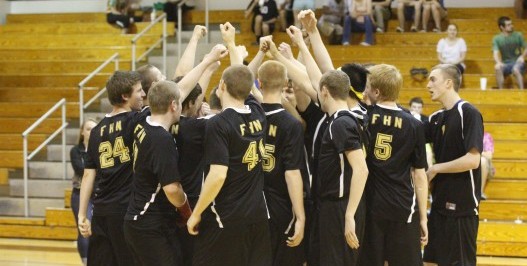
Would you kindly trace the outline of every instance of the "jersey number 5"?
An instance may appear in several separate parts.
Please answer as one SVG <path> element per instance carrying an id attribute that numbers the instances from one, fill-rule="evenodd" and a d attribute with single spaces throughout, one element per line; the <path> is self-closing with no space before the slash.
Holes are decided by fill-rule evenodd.
<path id="1" fill-rule="evenodd" d="M 127 162 L 130 160 L 129 149 L 125 145 L 122 136 L 118 136 L 115 140 L 113 147 L 110 141 L 107 141 L 100 143 L 99 148 L 100 157 L 99 159 L 101 168 L 106 168 L 114 166 L 114 158 L 118 156 L 121 163 Z"/>
<path id="2" fill-rule="evenodd" d="M 375 143 L 374 152 L 375 157 L 379 160 L 386 160 L 390 158 L 392 152 L 392 148 L 391 144 L 393 136 L 379 133 L 378 132 Z"/>

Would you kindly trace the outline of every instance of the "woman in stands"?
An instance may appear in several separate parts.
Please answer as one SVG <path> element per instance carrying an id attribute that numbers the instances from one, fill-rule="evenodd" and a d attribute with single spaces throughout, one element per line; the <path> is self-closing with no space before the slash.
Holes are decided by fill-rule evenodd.
<path id="1" fill-rule="evenodd" d="M 440 39 L 437 45 L 437 49 L 438 59 L 441 64 L 454 64 L 459 70 L 462 75 L 466 67 L 464 63 L 465 55 L 466 57 L 467 48 L 466 44 L 463 38 L 457 37 L 458 29 L 457 25 L 453 24 L 449 24 L 447 31 L 447 37 Z"/>
<path id="2" fill-rule="evenodd" d="M 71 207 L 78 226 L 77 220 L 79 209 L 80 191 L 81 181 L 84 170 L 84 161 L 83 157 L 86 152 L 86 147 L 87 147 L 91 129 L 97 125 L 96 121 L 92 119 L 88 119 L 83 124 L 80 131 L 78 142 L 70 151 L 70 158 L 72 166 L 74 170 L 74 175 L 72 178 L 73 187 L 71 197 Z M 84 265 L 87 265 L 87 256 L 89 239 L 84 237 L 78 232 L 77 243 L 77 249 Z M 90 199 L 87 212 L 89 220 L 91 220 L 92 209 L 93 205 Z"/>

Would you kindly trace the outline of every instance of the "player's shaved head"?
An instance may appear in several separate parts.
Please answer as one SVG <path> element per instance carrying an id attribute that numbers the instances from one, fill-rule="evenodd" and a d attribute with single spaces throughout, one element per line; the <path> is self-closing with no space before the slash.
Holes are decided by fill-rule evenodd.
<path id="1" fill-rule="evenodd" d="M 180 93 L 176 83 L 169 81 L 161 81 L 156 83 L 151 87 L 147 97 L 150 105 L 151 112 L 154 114 L 165 114 L 174 100 L 178 105 L 179 103 Z"/>
<path id="2" fill-rule="evenodd" d="M 222 79 L 226 87 L 227 92 L 234 98 L 240 100 L 245 100 L 249 95 L 252 87 L 254 83 L 254 78 L 252 73 L 248 67 L 243 65 L 234 65 L 230 66 L 223 72 Z"/>
<path id="3" fill-rule="evenodd" d="M 261 84 L 260 88 L 263 92 L 272 90 L 273 91 L 281 90 L 287 86 L 287 70 L 285 66 L 281 63 L 273 60 L 269 60 L 262 64 L 258 70 L 258 78 Z"/>

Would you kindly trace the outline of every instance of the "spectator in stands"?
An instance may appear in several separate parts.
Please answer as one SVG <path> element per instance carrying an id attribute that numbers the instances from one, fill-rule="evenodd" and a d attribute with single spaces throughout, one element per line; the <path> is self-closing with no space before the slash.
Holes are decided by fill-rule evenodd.
<path id="1" fill-rule="evenodd" d="M 377 25 L 376 30 L 377 32 L 382 33 L 386 31 L 387 29 L 385 25 L 391 17 L 391 4 L 393 0 L 372 0 L 372 1 L 375 23 Z"/>
<path id="2" fill-rule="evenodd" d="M 527 9 L 527 0 L 516 0 L 514 1 L 514 5 L 516 16 L 517 18 L 522 19 L 526 17 L 527 12 L 524 11 Z"/>
<path id="3" fill-rule="evenodd" d="M 481 197 L 482 201 L 488 199 L 484 193 L 484 191 L 488 181 L 495 175 L 495 169 L 492 164 L 492 159 L 494 151 L 494 142 L 492 137 L 490 133 L 485 132 L 483 138 L 483 150 L 481 156 L 481 172 L 482 178 Z"/>
<path id="4" fill-rule="evenodd" d="M 84 154 L 85 156 L 91 129 L 97 125 L 96 121 L 92 119 L 87 119 L 81 126 L 77 145 L 73 146 L 70 151 L 70 158 L 74 174 L 72 178 L 72 185 L 73 185 L 71 197 L 71 206 L 76 222 L 78 229 L 78 217 L 80 197 L 80 188 L 84 170 Z M 89 238 L 83 238 L 78 230 L 77 243 L 77 249 L 84 265 L 87 265 L 87 261 Z M 91 199 L 88 204 L 87 219 L 91 220 L 93 204 Z"/>
<path id="5" fill-rule="evenodd" d="M 503 16 L 498 19 L 498 25 L 501 32 L 493 37 L 493 56 L 496 63 L 495 67 L 497 84 L 499 89 L 503 88 L 504 77 L 513 74 L 516 79 L 519 89 L 523 89 L 523 76 L 525 69 L 524 58 L 527 52 L 526 45 L 523 35 L 519 32 L 514 31 L 512 20 L 509 17 Z"/>
<path id="6" fill-rule="evenodd" d="M 293 8 L 294 24 L 296 27 L 301 28 L 301 24 L 298 18 L 298 14 L 303 10 L 310 10 L 315 11 L 315 0 L 293 0 Z"/>
<path id="7" fill-rule="evenodd" d="M 279 18 L 280 31 L 286 32 L 285 31 L 292 23 L 294 23 L 294 20 L 290 21 L 290 17 L 292 20 L 292 0 L 278 0 L 277 3 Z"/>
<path id="8" fill-rule="evenodd" d="M 360 45 L 365 46 L 369 46 L 373 45 L 374 32 L 374 28 L 372 16 L 372 0 L 353 0 L 349 8 L 349 15 L 345 17 L 343 38 L 342 45 L 350 45 L 351 32 L 365 32 L 365 41 L 361 42 Z"/>
<path id="9" fill-rule="evenodd" d="M 421 97 L 415 97 L 410 100 L 409 105 L 410 113 L 417 119 L 426 124 L 428 123 L 428 118 L 427 116 L 422 114 L 423 107 L 424 103 Z"/>
<path id="10" fill-rule="evenodd" d="M 411 28 L 411 32 L 417 32 L 420 23 L 421 17 L 421 0 L 398 0 L 397 9 L 398 18 L 399 22 L 399 26 L 396 29 L 397 32 L 404 32 L 405 26 L 405 21 L 411 19 L 413 16 L 414 22 Z"/>
<path id="11" fill-rule="evenodd" d="M 446 11 L 443 7 L 439 0 L 424 0 L 422 3 L 422 32 L 426 32 L 430 17 L 431 13 L 434 21 L 435 28 L 433 28 L 432 32 L 441 32 L 441 19 L 446 18 Z"/>
<path id="12" fill-rule="evenodd" d="M 449 24 L 447 31 L 447 37 L 440 39 L 437 45 L 437 51 L 438 59 L 441 64 L 451 64 L 456 65 L 462 75 L 464 72 L 466 67 L 463 61 L 464 61 L 466 55 L 467 49 L 466 43 L 463 38 L 457 37 L 458 29 L 457 25 L 453 24 Z"/>
<path id="13" fill-rule="evenodd" d="M 321 33 L 329 39 L 329 43 L 332 44 L 341 43 L 343 39 L 343 30 L 342 23 L 348 9 L 345 0 L 327 0 L 327 2 L 323 5 L 322 10 L 322 15 L 317 23 Z M 345 37 L 349 39 L 349 36 Z"/>
<path id="14" fill-rule="evenodd" d="M 272 34 L 275 28 L 275 23 L 279 15 L 277 5 L 274 0 L 252 0 L 245 12 L 245 17 L 248 18 L 251 13 L 254 14 L 252 22 L 252 29 L 255 34 L 256 40 L 253 44 L 259 44 L 260 37 L 270 35 Z"/>
<path id="15" fill-rule="evenodd" d="M 113 24 L 123 29 L 123 33 L 128 33 L 132 32 L 131 26 L 136 22 L 142 21 L 142 17 L 138 16 L 132 16 L 128 15 L 128 13 L 130 6 L 128 1 L 122 0 L 109 0 L 107 8 L 107 21 L 109 24 Z"/>

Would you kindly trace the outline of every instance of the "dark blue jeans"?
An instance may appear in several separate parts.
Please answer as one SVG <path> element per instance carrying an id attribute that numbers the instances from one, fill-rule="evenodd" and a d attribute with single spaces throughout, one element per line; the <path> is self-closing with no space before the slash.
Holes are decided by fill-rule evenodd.
<path id="1" fill-rule="evenodd" d="M 342 43 L 348 42 L 349 44 L 351 36 L 351 32 L 365 32 L 366 35 L 365 42 L 372 45 L 373 41 L 374 27 L 370 17 L 369 16 L 365 17 L 364 18 L 364 23 L 360 23 L 353 19 L 349 16 L 346 16 L 344 22 L 343 36 Z"/>
<path id="2" fill-rule="evenodd" d="M 78 217 L 80 201 L 80 192 L 77 188 L 72 190 L 71 199 L 71 206 L 75 219 L 78 228 Z M 77 248 L 80 256 L 83 259 L 87 258 L 88 251 L 89 239 L 87 238 L 82 237 L 82 236 L 78 230 L 77 244 Z M 93 204 L 91 200 L 90 200 L 88 204 L 87 214 L 87 218 L 91 221 L 92 216 Z"/>

